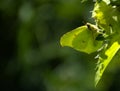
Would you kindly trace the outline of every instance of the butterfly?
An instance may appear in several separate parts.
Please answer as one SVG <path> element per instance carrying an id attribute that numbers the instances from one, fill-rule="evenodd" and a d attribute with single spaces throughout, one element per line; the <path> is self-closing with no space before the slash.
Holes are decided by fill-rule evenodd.
<path id="1" fill-rule="evenodd" d="M 102 40 L 98 40 L 103 37 L 102 34 L 103 36 L 102 32 L 104 31 L 101 30 L 95 25 L 88 23 L 85 24 L 87 25 L 81 26 L 71 31 L 66 33 L 61 37 L 60 42 L 61 45 L 64 46 L 72 47 L 72 48 L 81 52 L 84 52 L 89 54 L 94 52 L 98 50 L 103 45 L 103 41 Z"/>

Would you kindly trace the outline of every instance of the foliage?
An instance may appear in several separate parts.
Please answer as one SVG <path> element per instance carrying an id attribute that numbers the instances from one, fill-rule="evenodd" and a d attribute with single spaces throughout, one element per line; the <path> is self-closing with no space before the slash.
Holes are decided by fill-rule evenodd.
<path id="1" fill-rule="evenodd" d="M 73 48 L 81 52 L 90 53 L 92 53 L 96 51 L 98 53 L 96 57 L 98 60 L 96 73 L 95 78 L 95 85 L 97 85 L 102 76 L 104 71 L 108 65 L 119 49 L 120 47 L 120 33 L 119 29 L 120 23 L 120 13 L 119 9 L 120 1 L 118 0 L 97 0 L 94 6 L 94 8 L 92 12 L 92 17 L 94 18 L 95 24 L 95 25 L 90 24 L 88 23 L 85 25 L 75 29 L 67 33 L 62 36 L 60 42 L 62 46 L 68 46 Z"/>
<path id="2" fill-rule="evenodd" d="M 120 86 L 120 69 L 119 62 L 120 52 L 118 52 L 112 60 L 116 60 L 110 64 L 105 73 L 101 82 L 97 88 L 94 87 L 94 78 L 95 70 L 93 70 L 96 65 L 97 59 L 94 59 L 98 52 L 86 54 L 86 53 L 75 51 L 74 49 L 67 47 L 62 48 L 59 43 L 60 36 L 69 30 L 82 25 L 87 21 L 92 23 L 95 21 L 91 17 L 92 11 L 95 3 L 90 0 L 0 0 L 0 91 L 10 91 L 8 90 L 15 91 L 120 91 L 119 84 Z M 87 23 L 85 26 L 89 27 L 90 33 L 93 33 L 93 37 L 94 41 L 101 42 L 107 35 L 103 34 L 104 30 L 96 31 L 97 27 L 93 24 Z M 82 32 L 86 33 L 87 29 Z M 92 36 L 91 34 L 87 35 Z M 80 2 L 83 1 L 83 3 Z"/>

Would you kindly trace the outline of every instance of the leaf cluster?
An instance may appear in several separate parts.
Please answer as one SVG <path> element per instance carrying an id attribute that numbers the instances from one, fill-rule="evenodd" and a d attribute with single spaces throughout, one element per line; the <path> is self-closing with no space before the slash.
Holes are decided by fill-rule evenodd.
<path id="1" fill-rule="evenodd" d="M 95 85 L 97 85 L 101 78 L 106 68 L 117 52 L 120 48 L 120 33 L 119 29 L 120 23 L 120 11 L 119 7 L 120 5 L 120 1 L 118 0 L 97 0 L 94 6 L 94 8 L 92 12 L 92 18 L 94 18 L 95 24 L 88 23 L 85 25 L 79 27 L 67 33 L 62 36 L 60 42 L 62 46 L 68 46 L 73 48 L 81 52 L 84 52 L 89 54 L 95 52 L 99 53 L 98 54 L 96 57 L 98 60 L 96 73 L 95 78 Z"/>

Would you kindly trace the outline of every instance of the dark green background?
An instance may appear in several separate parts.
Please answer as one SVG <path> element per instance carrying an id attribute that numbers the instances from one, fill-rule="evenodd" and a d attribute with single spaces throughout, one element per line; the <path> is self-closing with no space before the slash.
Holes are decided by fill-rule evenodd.
<path id="1" fill-rule="evenodd" d="M 97 88 L 94 87 L 94 83 L 95 67 L 97 62 L 98 61 L 94 59 L 95 53 L 89 55 L 87 54 L 78 52 L 71 48 L 65 47 L 61 47 L 59 41 L 61 36 L 65 33 L 75 28 L 85 24 L 87 22 L 93 22 L 93 19 L 91 17 L 91 12 L 93 8 L 94 3 L 90 0 L 81 3 L 81 0 L 0 0 L 0 91 L 9 91 L 7 90 L 16 91 L 120 91 L 120 83 L 119 76 L 120 78 L 120 73 L 119 69 L 111 66 L 105 73 Z"/>

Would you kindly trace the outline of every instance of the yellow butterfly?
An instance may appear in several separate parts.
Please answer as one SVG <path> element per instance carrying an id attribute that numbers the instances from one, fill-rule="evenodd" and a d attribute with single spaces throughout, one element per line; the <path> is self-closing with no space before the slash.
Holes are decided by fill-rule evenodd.
<path id="1" fill-rule="evenodd" d="M 66 46 L 71 47 L 81 52 L 84 52 L 89 54 L 94 52 L 96 51 L 102 46 L 103 42 L 104 41 L 97 40 L 96 38 L 100 36 L 97 36 L 101 34 L 97 27 L 95 25 L 88 23 L 86 25 L 79 27 L 69 32 L 68 32 L 62 36 L 60 42 L 62 46 Z"/>

